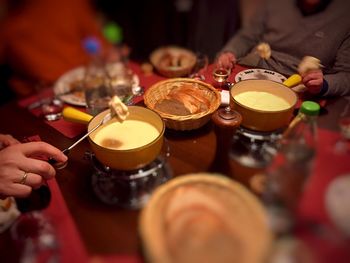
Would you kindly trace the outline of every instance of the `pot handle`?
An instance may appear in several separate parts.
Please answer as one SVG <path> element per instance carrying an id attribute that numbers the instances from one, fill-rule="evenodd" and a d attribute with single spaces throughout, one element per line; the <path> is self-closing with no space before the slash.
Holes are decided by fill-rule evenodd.
<path id="1" fill-rule="evenodd" d="M 65 107 L 62 112 L 63 118 L 68 121 L 79 123 L 86 124 L 93 118 L 93 116 L 81 111 L 76 109 L 72 107 Z"/>
<path id="2" fill-rule="evenodd" d="M 294 74 L 292 75 L 287 79 L 283 82 L 283 84 L 290 88 L 295 86 L 301 83 L 302 79 L 302 77 L 298 74 Z"/>

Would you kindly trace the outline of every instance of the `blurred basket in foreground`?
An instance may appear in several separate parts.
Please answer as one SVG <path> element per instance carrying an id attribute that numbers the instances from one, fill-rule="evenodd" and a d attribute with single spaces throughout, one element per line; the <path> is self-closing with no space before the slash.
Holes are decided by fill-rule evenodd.
<path id="1" fill-rule="evenodd" d="M 177 77 L 182 77 L 186 76 L 190 74 L 196 62 L 196 55 L 190 50 L 175 46 L 168 46 L 159 48 L 152 52 L 150 56 L 150 60 L 153 65 L 160 74 L 166 77 L 174 78 Z"/>
<path id="2" fill-rule="evenodd" d="M 166 127 L 176 130 L 190 130 L 199 128 L 207 123 L 210 119 L 213 112 L 220 106 L 221 100 L 220 93 L 213 86 L 198 80 L 186 78 L 176 78 L 172 79 L 161 81 L 151 86 L 145 93 L 144 98 L 145 105 L 149 108 L 157 112 L 164 120 Z M 168 112 L 160 111 L 155 105 L 168 97 L 170 92 L 174 89 L 182 86 L 183 85 L 192 88 L 194 92 L 198 91 L 202 94 L 204 99 L 208 102 L 207 109 L 203 111 L 186 115 L 179 115 L 171 114 Z"/>
<path id="3" fill-rule="evenodd" d="M 139 231 L 146 262 L 157 263 L 195 262 L 218 263 L 236 262 L 245 263 L 257 263 L 266 262 L 272 245 L 273 237 L 268 225 L 267 212 L 260 201 L 242 185 L 222 175 L 206 173 L 196 173 L 179 176 L 158 187 L 141 213 L 139 223 Z"/>

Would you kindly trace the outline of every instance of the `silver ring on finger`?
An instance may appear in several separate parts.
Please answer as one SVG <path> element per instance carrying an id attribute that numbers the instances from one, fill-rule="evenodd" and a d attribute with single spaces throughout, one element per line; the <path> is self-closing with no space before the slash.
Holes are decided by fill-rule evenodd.
<path id="1" fill-rule="evenodd" d="M 20 181 L 18 182 L 21 184 L 25 184 L 28 176 L 28 172 L 23 171 L 24 173 Z"/>

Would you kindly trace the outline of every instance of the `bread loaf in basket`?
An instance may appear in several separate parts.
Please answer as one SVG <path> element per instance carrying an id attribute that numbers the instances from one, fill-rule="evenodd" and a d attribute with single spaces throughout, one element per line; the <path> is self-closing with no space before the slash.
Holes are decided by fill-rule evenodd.
<path id="1" fill-rule="evenodd" d="M 220 106 L 221 100 L 220 93 L 211 85 L 198 80 L 187 78 L 175 78 L 158 82 L 150 87 L 146 92 L 144 96 L 145 105 L 149 108 L 157 112 L 164 120 L 166 127 L 176 130 L 190 130 L 199 128 L 206 124 L 210 119 L 213 112 Z"/>

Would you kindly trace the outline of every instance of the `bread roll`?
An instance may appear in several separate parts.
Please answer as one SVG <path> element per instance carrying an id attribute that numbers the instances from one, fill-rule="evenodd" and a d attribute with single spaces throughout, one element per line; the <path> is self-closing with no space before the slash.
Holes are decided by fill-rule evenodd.
<path id="1" fill-rule="evenodd" d="M 109 105 L 109 106 L 111 113 L 112 116 L 117 118 L 119 122 L 123 122 L 127 117 L 129 114 L 128 107 L 120 100 L 118 96 L 115 96 L 110 100 Z"/>
<path id="2" fill-rule="evenodd" d="M 305 55 L 299 64 L 298 69 L 299 74 L 304 74 L 312 70 L 320 69 L 322 65 L 321 66 L 320 60 L 314 57 L 310 56 L 306 56 Z"/>
<path id="3" fill-rule="evenodd" d="M 264 59 L 269 59 L 271 55 L 271 49 L 269 44 L 263 42 L 259 44 L 256 49 L 260 57 Z"/>

